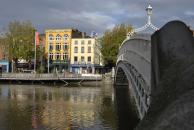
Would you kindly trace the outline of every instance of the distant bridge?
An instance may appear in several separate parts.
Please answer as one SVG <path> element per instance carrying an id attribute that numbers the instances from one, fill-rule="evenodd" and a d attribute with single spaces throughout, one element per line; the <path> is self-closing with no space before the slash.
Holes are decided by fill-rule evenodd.
<path id="1" fill-rule="evenodd" d="M 131 129 L 135 128 L 139 130 L 158 130 L 177 129 L 175 130 L 184 129 L 194 129 L 194 123 L 190 121 L 194 119 L 194 99 L 190 99 L 189 96 L 194 98 L 194 90 L 192 96 L 189 94 L 185 96 L 185 94 L 190 93 L 194 88 L 194 39 L 191 31 L 183 22 L 177 21 L 173 21 L 168 23 L 158 31 L 155 32 L 152 36 L 147 34 L 136 34 L 123 42 L 119 50 L 116 67 L 115 84 L 116 91 L 121 91 L 119 90 L 125 87 L 129 94 L 128 100 L 133 108 L 132 107 L 132 112 L 136 117 L 136 123 Z M 189 113 L 193 115 L 193 117 L 186 118 L 185 115 L 189 115 Z M 184 104 L 184 100 L 188 104 Z M 173 104 L 177 104 L 174 107 Z M 172 120 L 174 121 L 172 124 Z"/>

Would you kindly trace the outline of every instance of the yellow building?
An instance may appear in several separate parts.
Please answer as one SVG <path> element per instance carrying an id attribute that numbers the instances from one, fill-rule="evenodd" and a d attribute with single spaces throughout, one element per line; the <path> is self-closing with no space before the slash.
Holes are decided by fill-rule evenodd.
<path id="1" fill-rule="evenodd" d="M 71 42 L 72 38 L 77 38 L 82 37 L 82 33 L 79 31 L 75 29 L 47 29 L 46 31 L 45 29 L 46 41 L 45 52 L 47 55 L 47 62 L 48 68 L 47 66 L 48 72 L 49 72 L 54 69 L 56 69 L 60 71 L 64 70 L 68 70 L 69 68 L 71 53 Z"/>
<path id="2" fill-rule="evenodd" d="M 95 38 L 74 38 L 72 39 L 71 50 L 71 66 L 70 71 L 74 73 L 86 74 L 91 73 L 96 73 L 96 69 L 100 67 L 101 67 L 102 63 L 100 57 L 101 59 L 100 51 L 98 49 L 97 43 Z"/>

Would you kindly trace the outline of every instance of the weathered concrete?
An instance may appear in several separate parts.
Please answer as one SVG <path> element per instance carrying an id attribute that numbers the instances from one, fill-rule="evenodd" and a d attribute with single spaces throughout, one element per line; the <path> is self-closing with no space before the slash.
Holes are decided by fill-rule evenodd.
<path id="1" fill-rule="evenodd" d="M 140 123 L 136 129 L 139 130 L 189 130 L 194 129 L 194 67 L 194 44 L 192 33 L 187 26 L 183 23 L 179 21 L 173 21 L 168 23 L 158 31 L 152 35 L 152 88 L 152 101 L 150 107 L 146 116 Z"/>

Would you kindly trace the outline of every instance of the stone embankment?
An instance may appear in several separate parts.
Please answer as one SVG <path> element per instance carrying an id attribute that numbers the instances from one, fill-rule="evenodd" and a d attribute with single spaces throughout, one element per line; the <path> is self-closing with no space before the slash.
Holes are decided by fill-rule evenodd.
<path id="1" fill-rule="evenodd" d="M 148 113 L 140 123 L 136 129 L 137 130 L 190 130 L 194 129 L 194 42 L 193 38 L 192 33 L 187 26 L 183 23 L 179 21 L 173 21 L 168 23 L 158 31 L 152 35 L 152 95 L 151 93 L 152 101 Z"/>

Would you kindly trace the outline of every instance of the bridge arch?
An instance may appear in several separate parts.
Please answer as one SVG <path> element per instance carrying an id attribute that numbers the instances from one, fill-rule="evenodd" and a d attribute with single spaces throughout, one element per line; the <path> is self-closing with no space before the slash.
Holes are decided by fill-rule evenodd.
<path id="1" fill-rule="evenodd" d="M 129 98 L 130 106 L 133 106 L 133 110 L 132 111 L 136 113 L 137 118 L 142 119 L 146 113 L 150 103 L 149 95 L 147 94 L 144 86 L 146 85 L 145 81 L 143 78 L 143 77 L 137 70 L 134 66 L 129 63 L 125 62 L 120 62 L 117 64 L 117 68 L 116 72 L 117 72 L 115 79 L 115 86 L 117 90 L 118 91 L 120 87 L 125 87 L 126 89 L 129 93 Z"/>
<path id="2" fill-rule="evenodd" d="M 132 102 L 135 109 L 135 110 L 139 119 L 143 119 L 144 115 L 146 114 L 149 107 L 150 102 L 151 86 L 150 87 L 151 81 L 151 51 L 150 35 L 142 34 L 140 35 L 135 35 L 130 39 L 124 41 L 121 46 L 119 50 L 118 58 L 117 63 L 115 79 L 115 84 L 116 88 L 121 87 L 128 87 L 129 91 L 130 99 L 129 98 L 131 104 Z"/>
<path id="3" fill-rule="evenodd" d="M 139 116 L 137 108 L 135 104 L 135 98 L 131 91 L 134 91 L 130 88 L 132 88 L 132 82 L 129 80 L 128 80 L 130 77 L 130 75 L 124 71 L 126 68 L 126 67 L 121 61 L 119 64 L 119 67 L 117 67 L 117 76 L 115 77 L 117 84 L 115 85 L 115 89 L 116 103 L 118 107 L 117 110 L 120 119 L 117 121 L 119 121 L 118 123 L 119 129 L 124 129 L 128 128 L 133 129 L 136 127 L 140 120 L 139 121 Z M 121 119 L 126 119 L 124 120 Z"/>

